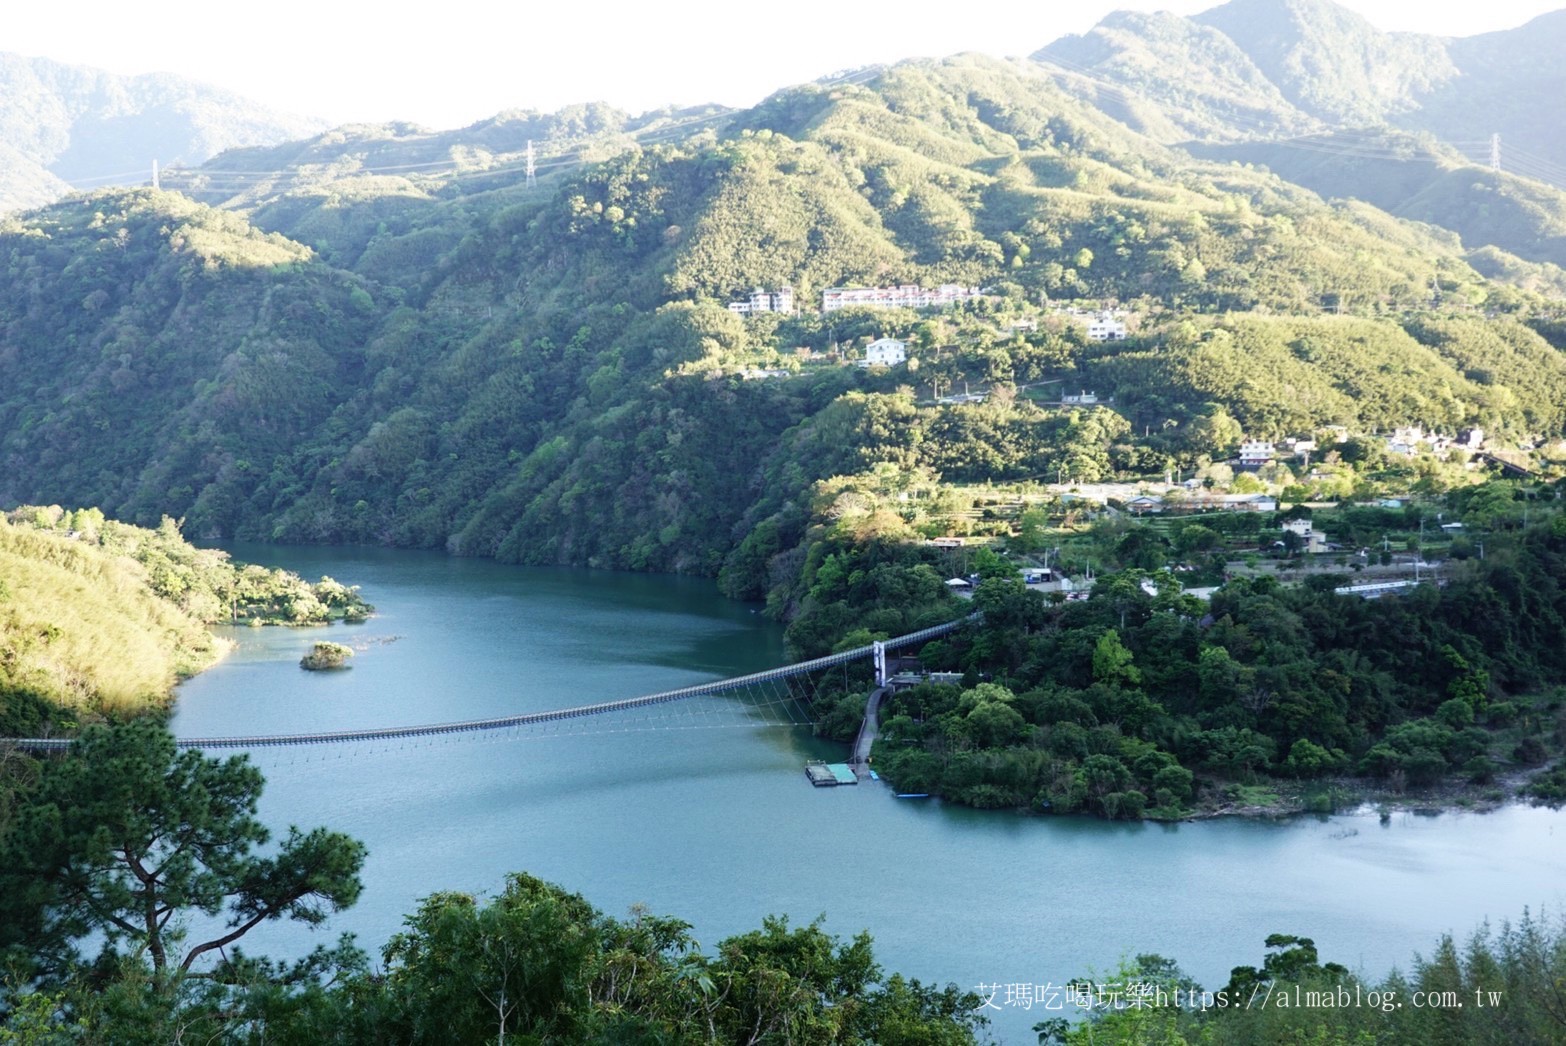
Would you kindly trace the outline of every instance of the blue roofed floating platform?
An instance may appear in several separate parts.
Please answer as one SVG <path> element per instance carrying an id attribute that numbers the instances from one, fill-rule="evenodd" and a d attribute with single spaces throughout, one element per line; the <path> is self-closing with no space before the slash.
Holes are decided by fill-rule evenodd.
<path id="1" fill-rule="evenodd" d="M 813 762 L 806 765 L 805 770 L 808 779 L 815 787 L 829 787 L 858 784 L 858 777 L 850 766 L 845 763 L 828 764 L 823 762 Z"/>

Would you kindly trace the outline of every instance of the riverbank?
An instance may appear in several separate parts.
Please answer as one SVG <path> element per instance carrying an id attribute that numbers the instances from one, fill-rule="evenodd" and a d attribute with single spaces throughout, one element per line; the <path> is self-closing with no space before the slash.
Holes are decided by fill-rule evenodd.
<path id="1" fill-rule="evenodd" d="M 1192 821 L 1229 817 L 1286 818 L 1306 814 L 1337 814 L 1374 810 L 1385 816 L 1398 812 L 1490 812 L 1512 804 L 1553 807 L 1557 805 L 1531 797 L 1526 791 L 1533 781 L 1547 772 L 1546 765 L 1516 770 L 1480 784 L 1455 777 L 1425 787 L 1396 790 L 1367 778 L 1335 777 L 1311 781 L 1275 780 L 1252 784 L 1229 784 L 1199 804 L 1191 814 L 1171 820 Z"/>

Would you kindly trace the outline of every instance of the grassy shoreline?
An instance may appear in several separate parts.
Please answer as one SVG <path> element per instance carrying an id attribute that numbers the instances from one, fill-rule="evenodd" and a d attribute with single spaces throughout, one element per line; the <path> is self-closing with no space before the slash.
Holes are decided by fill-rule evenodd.
<path id="1" fill-rule="evenodd" d="M 24 507 L 0 515 L 0 736 L 39 736 L 39 732 L 73 732 L 87 723 L 169 711 L 175 685 L 219 663 L 235 645 L 210 629 L 216 623 L 322 625 L 336 620 L 363 621 L 374 609 L 352 588 L 325 577 L 312 584 L 289 572 L 231 562 L 225 552 L 189 546 L 171 519 L 154 531 L 106 520 L 97 510 Z"/>

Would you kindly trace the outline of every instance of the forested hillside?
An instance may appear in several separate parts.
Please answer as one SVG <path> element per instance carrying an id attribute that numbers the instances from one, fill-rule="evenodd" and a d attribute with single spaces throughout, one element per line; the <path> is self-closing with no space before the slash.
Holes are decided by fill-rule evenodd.
<path id="1" fill-rule="evenodd" d="M 1472 249 L 1466 257 L 1478 270 L 1559 297 L 1566 288 L 1566 192 L 1541 180 L 1475 166 L 1454 151 L 1424 136 L 1371 131 L 1326 133 L 1287 140 L 1189 146 L 1195 154 L 1263 166 L 1288 180 L 1331 198 L 1358 198 L 1397 216 L 1452 230 Z M 1485 246 L 1497 247 L 1532 264 L 1533 275 L 1508 277 L 1490 261 Z"/>
<path id="2" fill-rule="evenodd" d="M 1512 444 L 1558 438 L 1566 376 L 1549 269 L 1496 246 L 1477 254 L 1451 233 L 1357 202 L 1333 203 L 1265 171 L 1189 156 L 1080 99 L 1038 65 L 960 55 L 782 91 L 748 112 L 659 113 L 633 119 L 601 107 L 512 115 L 442 135 L 401 127 L 343 129 L 296 145 L 233 155 L 168 177 L 194 194 L 136 189 L 81 197 L 0 225 L 0 501 L 86 503 L 146 524 L 171 514 L 197 536 L 384 543 L 516 560 L 716 574 L 759 527 L 746 555 L 778 561 L 736 573 L 735 593 L 790 589 L 822 481 L 887 469 L 954 482 L 1094 479 L 1195 467 L 1223 456 L 1241 432 L 1280 438 L 1336 424 L 1361 432 L 1415 423 L 1447 431 L 1474 424 Z M 900 283 L 982 286 L 985 295 L 940 313 L 860 309 L 817 315 L 823 288 Z M 1062 305 L 1116 303 L 1135 318 L 1127 340 L 1093 343 Z M 757 287 L 791 287 L 799 313 L 738 316 L 724 306 Z M 906 338 L 913 360 L 894 370 L 846 366 L 880 335 Z M 937 403 L 927 391 L 982 387 L 985 402 Z M 538 185 L 528 185 L 519 155 L 530 140 L 539 147 Z M 1061 404 L 1061 388 L 1096 388 L 1097 407 Z M 275 179 L 235 179 L 274 165 Z"/>

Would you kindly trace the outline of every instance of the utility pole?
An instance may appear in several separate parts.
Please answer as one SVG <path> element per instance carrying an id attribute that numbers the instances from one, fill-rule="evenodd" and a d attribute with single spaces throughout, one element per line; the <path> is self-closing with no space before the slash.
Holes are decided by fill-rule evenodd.
<path id="1" fill-rule="evenodd" d="M 536 186 L 535 165 L 535 154 L 532 140 L 528 140 L 525 155 L 525 186 L 531 188 Z"/>

